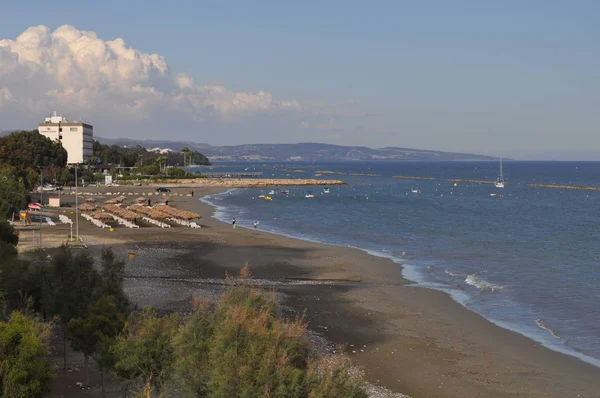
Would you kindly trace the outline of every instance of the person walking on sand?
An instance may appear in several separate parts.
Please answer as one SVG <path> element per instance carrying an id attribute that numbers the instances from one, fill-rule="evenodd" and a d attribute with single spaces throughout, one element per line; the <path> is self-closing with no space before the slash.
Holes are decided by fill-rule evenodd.
<path id="1" fill-rule="evenodd" d="M 234 230 L 236 227 L 236 219 L 234 216 L 232 220 L 232 226 Z"/>
<path id="2" fill-rule="evenodd" d="M 256 231 L 257 230 L 258 222 L 259 221 L 255 221 L 254 224 L 254 230 Z"/>

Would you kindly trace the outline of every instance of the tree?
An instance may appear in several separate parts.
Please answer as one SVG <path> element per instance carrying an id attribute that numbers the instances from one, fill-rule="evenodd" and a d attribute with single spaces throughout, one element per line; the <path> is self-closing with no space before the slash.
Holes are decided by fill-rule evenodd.
<path id="1" fill-rule="evenodd" d="M 143 170 L 144 174 L 151 175 L 155 175 L 159 174 L 160 171 L 158 166 L 156 165 L 148 165 L 143 168 Z"/>
<path id="2" fill-rule="evenodd" d="M 151 398 L 155 389 L 159 390 L 162 386 L 171 376 L 171 371 L 174 360 L 172 339 L 178 329 L 180 318 L 178 314 L 173 314 L 159 318 L 154 310 L 147 308 L 141 312 L 132 315 L 126 324 L 124 334 L 118 338 L 112 350 L 116 360 L 115 366 L 116 370 L 128 375 L 133 381 L 139 381 L 143 383 L 143 393 L 146 398 Z"/>
<path id="3" fill-rule="evenodd" d="M 184 326 L 179 331 L 174 340 L 176 362 L 175 363 L 175 369 L 176 377 L 187 390 L 196 397 L 203 397 L 209 395 L 208 385 L 210 380 L 210 346 L 214 331 L 215 318 L 209 307 L 203 303 L 199 303 L 195 306 L 195 310 Z"/>
<path id="4" fill-rule="evenodd" d="M 30 197 L 23 181 L 23 178 L 18 176 L 15 168 L 8 165 L 3 165 L 0 168 L 0 220 L 11 218 L 14 213 L 18 213 L 19 210 L 27 208 L 27 205 L 30 201 Z"/>
<path id="5" fill-rule="evenodd" d="M 180 168 L 174 167 L 168 169 L 168 175 L 172 177 L 179 178 L 185 177 L 187 175 L 186 171 Z"/>
<path id="6" fill-rule="evenodd" d="M 16 246 L 19 240 L 19 237 L 13 226 L 5 220 L 0 219 L 0 241 Z"/>
<path id="7" fill-rule="evenodd" d="M 36 129 L 32 131 L 24 131 L 14 132 L 6 136 L 0 138 L 0 164 L 6 164 L 15 168 L 17 176 L 23 179 L 27 189 L 32 189 L 40 178 L 35 179 L 35 183 L 31 186 L 32 179 L 28 178 L 30 173 L 29 169 L 34 171 L 42 169 L 46 177 L 53 179 L 58 179 L 63 168 L 66 167 L 67 157 L 67 152 L 62 146 L 61 142 L 56 142 L 40 134 Z"/>
<path id="8" fill-rule="evenodd" d="M 45 275 L 45 283 L 43 289 L 43 308 L 47 315 L 55 315 L 59 317 L 63 330 L 63 341 L 65 345 L 63 366 L 66 370 L 66 355 L 67 323 L 74 318 L 85 318 L 88 308 L 95 296 L 99 281 L 99 275 L 93 266 L 94 260 L 85 252 L 79 252 L 76 256 L 65 246 L 61 246 L 52 259 L 50 268 Z"/>
<path id="9" fill-rule="evenodd" d="M 119 310 L 126 315 L 129 314 L 130 304 L 123 287 L 125 272 L 125 261 L 116 258 L 111 248 L 102 247 L 101 260 L 100 281 L 96 295 L 99 299 L 105 296 L 112 296 Z"/>
<path id="10" fill-rule="evenodd" d="M 0 281 L 0 290 L 3 290 L 4 300 L 3 305 L 8 312 L 15 310 L 26 310 L 34 304 L 29 301 L 29 290 L 32 286 L 28 285 L 29 279 L 29 263 L 18 258 L 16 253 L 8 253 L 10 256 L 4 256 L 5 253 L 2 253 L 2 243 L 0 243 L 0 273 L 3 277 Z"/>
<path id="11" fill-rule="evenodd" d="M 69 321 L 67 325 L 68 333 L 68 338 L 74 350 L 78 351 L 84 354 L 85 366 L 85 378 L 84 386 L 89 386 L 89 357 L 97 358 L 106 348 L 100 345 L 108 339 L 113 339 L 122 331 L 125 320 L 125 315 L 118 309 L 114 297 L 110 296 L 105 296 L 89 306 L 86 318 L 74 318 Z"/>
<path id="12" fill-rule="evenodd" d="M 49 341 L 51 334 L 50 326 L 17 312 L 13 312 L 6 323 L 0 322 L 0 397 L 27 397 L 34 398 L 46 396 L 49 390 L 49 385 L 52 375 L 52 369 L 49 354 Z"/>
<path id="13" fill-rule="evenodd" d="M 169 159 L 168 156 L 164 156 L 164 155 L 156 158 L 154 161 L 158 166 L 160 171 L 161 172 L 166 169 L 167 164 Z"/>

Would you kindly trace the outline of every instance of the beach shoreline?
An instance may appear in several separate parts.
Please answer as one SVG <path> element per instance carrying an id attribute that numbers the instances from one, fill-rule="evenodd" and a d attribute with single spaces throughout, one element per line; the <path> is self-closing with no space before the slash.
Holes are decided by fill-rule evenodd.
<path id="1" fill-rule="evenodd" d="M 402 276 L 401 266 L 389 259 L 373 256 L 359 249 L 317 243 L 245 228 L 234 228 L 212 217 L 216 209 L 198 198 L 223 191 L 228 188 L 198 188 L 195 197 L 175 197 L 172 202 L 176 207 L 201 213 L 202 228 L 195 231 L 179 228 L 166 231 L 148 228 L 132 231 L 118 228 L 111 236 L 107 231 L 84 225 L 82 231 L 89 246 L 111 245 L 121 252 L 136 251 L 137 259 L 128 262 L 127 290 L 140 305 L 152 305 L 167 309 L 180 309 L 199 289 L 197 285 L 208 278 L 223 278 L 225 272 L 233 274 L 248 262 L 255 278 L 279 282 L 273 288 L 285 294 L 285 304 L 301 312 L 305 309 L 310 328 L 335 343 L 347 343 L 346 350 L 356 364 L 363 367 L 369 380 L 388 389 L 415 397 L 514 396 L 595 396 L 600 388 L 600 369 L 573 357 L 553 351 L 520 334 L 502 328 L 464 307 L 443 292 L 411 286 Z M 151 251 L 162 245 L 170 246 L 164 258 Z M 138 187 L 121 187 L 121 191 L 142 189 Z"/>

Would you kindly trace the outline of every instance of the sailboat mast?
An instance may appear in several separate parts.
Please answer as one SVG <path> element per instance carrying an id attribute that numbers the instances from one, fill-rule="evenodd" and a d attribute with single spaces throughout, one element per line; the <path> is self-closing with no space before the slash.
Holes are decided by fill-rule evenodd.
<path id="1" fill-rule="evenodd" d="M 500 158 L 500 180 L 503 181 L 504 181 L 503 170 L 502 162 L 502 158 Z"/>

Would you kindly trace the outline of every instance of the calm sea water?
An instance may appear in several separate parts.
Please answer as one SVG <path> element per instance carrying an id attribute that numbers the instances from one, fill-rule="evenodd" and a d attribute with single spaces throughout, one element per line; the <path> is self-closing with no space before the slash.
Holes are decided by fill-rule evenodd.
<path id="1" fill-rule="evenodd" d="M 377 255 L 388 257 L 404 265 L 403 275 L 420 286 L 447 291 L 460 303 L 500 325 L 528 336 L 553 349 L 577 356 L 600 367 L 600 191 L 563 190 L 531 187 L 531 183 L 600 186 L 600 162 L 518 162 L 504 161 L 504 172 L 508 185 L 502 190 L 491 185 L 447 182 L 451 178 L 493 180 L 498 176 L 498 164 L 494 162 L 452 162 L 352 163 L 304 164 L 300 163 L 270 164 L 219 164 L 211 171 L 263 171 L 265 176 L 302 178 L 311 177 L 320 170 L 347 173 L 342 175 L 324 174 L 321 178 L 338 178 L 350 183 L 348 187 L 331 187 L 330 194 L 324 194 L 322 188 L 314 187 L 315 199 L 306 199 L 304 188 L 289 188 L 289 195 L 275 194 L 270 202 L 257 197 L 269 191 L 256 189 L 234 190 L 202 199 L 216 206 L 218 218 L 229 222 L 235 215 L 239 225 L 251 228 L 254 221 L 260 221 L 259 229 L 311 240 L 360 248 Z M 396 179 L 394 175 L 433 177 L 433 181 Z M 354 176 L 349 174 L 376 174 L 376 176 Z"/>

